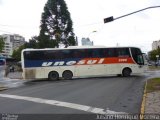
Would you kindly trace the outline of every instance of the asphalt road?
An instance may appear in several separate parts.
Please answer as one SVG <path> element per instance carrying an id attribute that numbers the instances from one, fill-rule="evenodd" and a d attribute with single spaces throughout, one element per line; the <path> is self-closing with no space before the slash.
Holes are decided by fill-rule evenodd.
<path id="1" fill-rule="evenodd" d="M 0 113 L 24 114 L 51 114 L 49 115 L 55 114 L 59 114 L 63 115 L 68 114 L 87 114 L 94 113 L 94 111 L 103 110 L 103 111 L 107 110 L 111 113 L 120 113 L 135 114 L 139 114 L 142 100 L 144 84 L 147 79 L 156 74 L 157 73 L 146 73 L 145 75 L 126 77 L 116 77 L 114 76 L 98 78 L 93 78 L 75 79 L 71 80 L 51 81 L 32 81 L 26 82 L 21 86 L 17 88 L 14 88 L 3 91 L 0 92 Z M 90 110 L 86 110 L 88 106 L 91 106 Z M 64 119 L 66 116 L 59 118 Z M 8 95 L 7 97 L 2 96 L 4 95 Z M 99 110 L 95 110 L 95 108 Z M 15 96 L 8 96 L 13 95 Z"/>
<path id="2" fill-rule="evenodd" d="M 1 86 L 9 88 L 14 88 L 24 85 L 23 83 L 26 81 L 22 81 L 18 79 L 10 79 L 6 77 L 4 77 L 5 70 L 4 72 L 5 66 L 0 66 L 0 86 Z M 0 90 L 1 90 L 1 89 L 0 88 Z"/>
<path id="3" fill-rule="evenodd" d="M 145 77 L 141 76 L 133 76 L 135 77 L 130 77 L 126 78 L 122 77 L 114 77 L 96 78 L 82 79 L 66 80 L 53 82 L 49 81 L 27 82 L 24 86 L 18 87 L 20 88 L 11 89 L 1 92 L 1 94 L 6 94 L 24 96 L 34 97 L 38 98 L 42 98 L 51 100 L 55 100 L 79 104 L 102 108 L 107 108 L 110 110 L 121 112 L 134 113 L 139 113 L 143 90 L 144 85 Z M 71 109 L 68 109 L 59 107 L 58 109 L 54 106 L 50 106 L 48 111 L 48 107 L 44 104 L 37 104 L 20 100 L 9 99 L 3 98 L 0 97 L 0 112 L 7 112 L 11 113 L 15 112 L 20 113 L 74 113 L 75 110 Z"/>
<path id="4" fill-rule="evenodd" d="M 0 64 L 0 80 L 2 80 L 3 76 L 2 74 L 2 70 L 4 70 L 4 66 L 1 66 Z"/>

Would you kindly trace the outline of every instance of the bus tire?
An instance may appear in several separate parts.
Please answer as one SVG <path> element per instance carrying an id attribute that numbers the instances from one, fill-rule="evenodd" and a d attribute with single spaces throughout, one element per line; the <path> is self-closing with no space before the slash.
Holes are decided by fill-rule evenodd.
<path id="1" fill-rule="evenodd" d="M 124 68 L 122 74 L 125 78 L 126 77 L 130 76 L 132 71 L 131 70 L 130 68 Z"/>
<path id="2" fill-rule="evenodd" d="M 59 79 L 59 75 L 58 72 L 54 71 L 51 71 L 48 75 L 48 79 L 54 81 Z"/>
<path id="3" fill-rule="evenodd" d="M 73 73 L 69 70 L 67 70 L 63 72 L 62 76 L 63 78 L 68 80 L 71 79 L 72 79 L 73 75 Z"/>

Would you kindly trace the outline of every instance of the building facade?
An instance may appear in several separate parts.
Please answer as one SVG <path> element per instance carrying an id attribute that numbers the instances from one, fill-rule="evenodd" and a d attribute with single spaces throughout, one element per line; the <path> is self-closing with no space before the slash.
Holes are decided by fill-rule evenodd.
<path id="1" fill-rule="evenodd" d="M 91 40 L 88 38 L 82 38 L 81 42 L 82 44 L 82 46 L 93 46 L 93 41 L 89 41 Z"/>
<path id="2" fill-rule="evenodd" d="M 25 38 L 17 34 L 9 35 L 11 34 L 4 34 L 0 36 L 3 38 L 3 39 L 5 43 L 3 51 L 1 54 L 6 57 L 11 57 L 11 56 L 13 52 L 13 51 L 17 49 L 25 43 Z"/>
<path id="3" fill-rule="evenodd" d="M 152 46 L 152 50 L 156 50 L 156 49 L 160 48 L 160 40 L 156 41 L 153 41 Z"/>

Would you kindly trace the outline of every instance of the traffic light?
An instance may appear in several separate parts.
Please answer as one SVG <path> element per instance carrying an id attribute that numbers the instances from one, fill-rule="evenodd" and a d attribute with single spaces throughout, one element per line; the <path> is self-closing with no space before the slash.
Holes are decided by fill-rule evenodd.
<path id="1" fill-rule="evenodd" d="M 106 23 L 110 22 L 114 20 L 113 16 L 106 18 L 104 18 L 104 23 Z"/>

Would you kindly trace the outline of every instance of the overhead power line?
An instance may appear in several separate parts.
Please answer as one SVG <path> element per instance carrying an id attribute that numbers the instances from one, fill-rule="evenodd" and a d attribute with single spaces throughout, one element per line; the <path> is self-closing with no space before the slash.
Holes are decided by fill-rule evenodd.
<path id="1" fill-rule="evenodd" d="M 20 26 L 12 25 L 0 24 L 0 26 L 10 28 L 14 28 L 25 29 L 29 29 L 27 28 L 31 29 L 39 28 L 39 26 Z M 31 27 L 32 27 L 33 28 L 31 28 Z"/>
<path id="2" fill-rule="evenodd" d="M 15 27 L 13 28 L 17 27 L 21 27 L 20 26 L 16 26 L 10 25 L 0 24 L 0 26 L 7 27 Z"/>
<path id="3" fill-rule="evenodd" d="M 4 33 L 15 34 L 13 33 L 8 31 L 0 30 L 0 32 L 6 32 Z"/>

